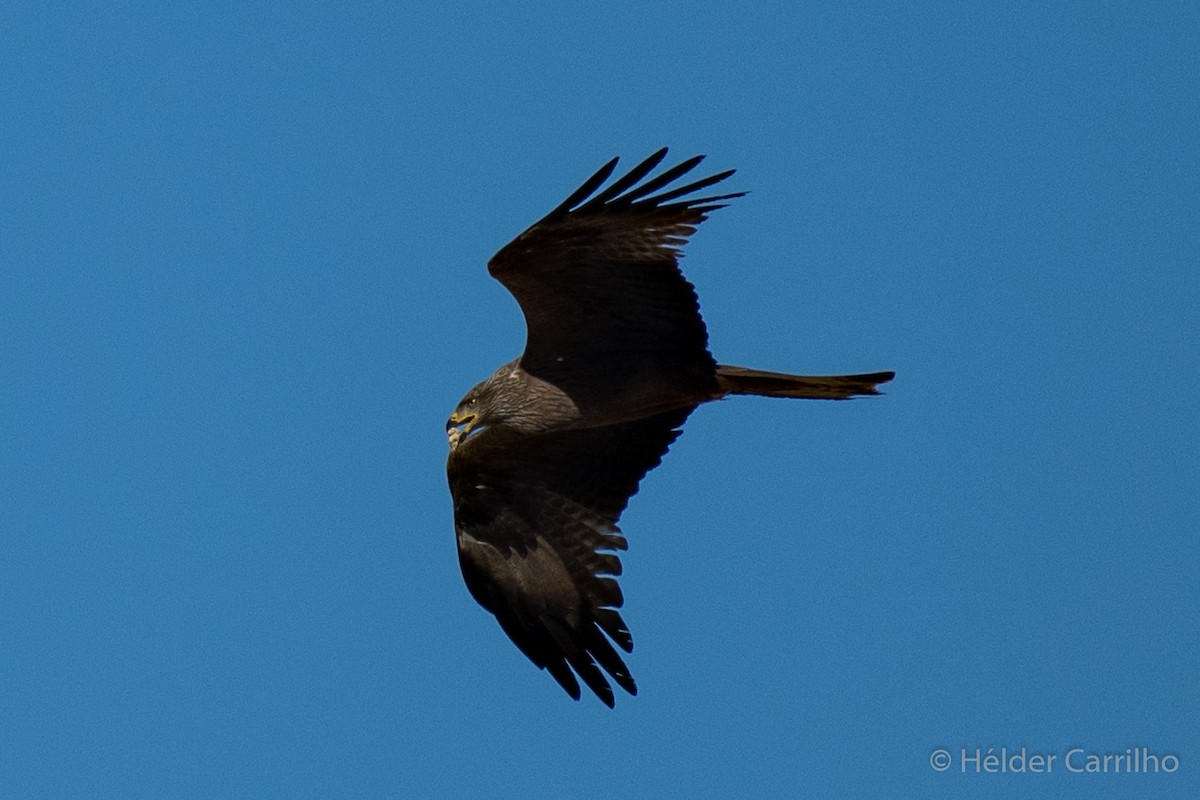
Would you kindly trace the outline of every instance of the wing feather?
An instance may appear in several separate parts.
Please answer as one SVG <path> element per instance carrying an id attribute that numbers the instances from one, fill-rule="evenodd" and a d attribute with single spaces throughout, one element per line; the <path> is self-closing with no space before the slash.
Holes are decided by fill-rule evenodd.
<path id="1" fill-rule="evenodd" d="M 599 189 L 615 170 L 616 160 L 609 162 L 552 211 L 503 248 L 489 261 L 489 271 L 516 297 L 527 322 L 527 340 L 520 367 L 558 386 L 580 402 L 614 388 L 651 384 L 686 396 L 712 391 L 715 365 L 707 347 L 707 336 L 695 291 L 679 270 L 680 249 L 708 213 L 744 193 L 688 197 L 730 177 L 732 169 L 671 189 L 667 188 L 697 167 L 704 156 L 695 156 L 644 181 L 667 155 L 664 147 L 605 188 Z"/>
<path id="2" fill-rule="evenodd" d="M 546 220 L 565 213 L 588 197 L 609 178 L 620 160 L 614 157 L 590 177 L 547 216 Z"/>
<path id="3" fill-rule="evenodd" d="M 451 452 L 447 468 L 454 504 L 460 563 L 467 586 L 477 601 L 495 615 L 506 633 L 534 664 L 548 671 L 571 697 L 579 698 L 578 676 L 605 704 L 613 705 L 613 694 L 605 673 L 624 690 L 636 694 L 636 683 L 614 646 L 631 653 L 633 640 L 618 610 L 624 599 L 616 577 L 622 573 L 619 552 L 628 546 L 616 523 L 646 472 L 659 464 L 690 412 L 689 407 L 618 425 L 521 437 L 502 430 L 487 429 Z"/>
<path id="4" fill-rule="evenodd" d="M 668 152 L 667 148 L 663 148 L 646 159 L 625 175 L 614 182 L 602 192 L 594 197 L 586 203 L 585 209 L 593 209 L 615 200 L 628 189 L 636 184 L 647 175 L 664 159 Z"/>

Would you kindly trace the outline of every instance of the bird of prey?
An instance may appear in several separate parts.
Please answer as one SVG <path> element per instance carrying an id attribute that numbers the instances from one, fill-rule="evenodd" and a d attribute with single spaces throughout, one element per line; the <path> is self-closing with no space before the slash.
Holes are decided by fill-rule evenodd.
<path id="1" fill-rule="evenodd" d="M 525 351 L 468 392 L 446 422 L 450 448 L 447 465 L 461 571 L 470 592 L 533 664 L 548 671 L 573 699 L 580 699 L 580 678 L 609 708 L 615 704 L 609 678 L 632 696 L 637 686 L 616 648 L 631 653 L 633 639 L 619 612 L 624 599 L 616 579 L 623 569 L 617 553 L 628 545 L 616 523 L 643 476 L 657 466 L 696 406 L 731 395 L 829 399 L 878 394 L 876 385 L 893 379 L 894 372 L 836 376 L 799 376 L 717 364 L 710 352 L 695 290 L 678 269 L 682 246 L 707 214 L 744 193 L 694 196 L 733 175 L 733 169 L 677 186 L 704 158 L 698 155 L 648 178 L 668 153 L 665 147 L 604 188 L 619 159 L 612 159 L 553 210 L 504 247 L 489 261 L 488 271 L 516 297 L 528 325 Z"/>

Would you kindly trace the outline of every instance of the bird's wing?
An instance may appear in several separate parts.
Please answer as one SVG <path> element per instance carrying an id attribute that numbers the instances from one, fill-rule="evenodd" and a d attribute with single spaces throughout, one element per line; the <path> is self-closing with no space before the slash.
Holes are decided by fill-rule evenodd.
<path id="1" fill-rule="evenodd" d="M 609 381 L 635 382 L 642 377 L 658 382 L 676 380 L 686 386 L 711 383 L 714 366 L 694 289 L 677 267 L 683 244 L 710 212 L 743 193 L 688 197 L 731 176 L 733 169 L 671 188 L 704 159 L 698 155 L 646 180 L 668 153 L 665 147 L 601 190 L 618 163 L 615 157 L 552 211 L 503 248 L 489 262 L 489 272 L 514 294 L 527 320 L 528 336 L 520 366 L 528 372 L 555 383 L 574 397 L 602 389 Z"/>
<path id="2" fill-rule="evenodd" d="M 616 522 L 645 473 L 659 463 L 691 411 L 689 407 L 622 424 L 532 436 L 517 436 L 497 427 L 482 431 L 451 452 L 447 469 L 454 506 L 460 564 L 471 595 L 494 615 L 514 643 L 539 667 L 547 670 L 574 699 L 581 697 L 577 676 L 610 707 L 615 703 L 605 672 L 630 694 L 636 694 L 635 682 L 612 643 L 629 653 L 633 640 L 618 610 L 624 601 L 616 578 L 622 571 L 617 551 L 627 548 Z"/>

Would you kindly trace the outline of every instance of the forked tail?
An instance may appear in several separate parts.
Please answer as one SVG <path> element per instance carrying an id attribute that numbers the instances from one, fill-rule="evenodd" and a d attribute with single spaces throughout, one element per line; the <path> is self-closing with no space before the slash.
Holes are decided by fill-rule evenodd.
<path id="1" fill-rule="evenodd" d="M 718 381 L 723 393 L 775 397 L 818 399 L 846 399 L 860 395 L 878 395 L 877 384 L 886 383 L 894 378 L 895 373 L 890 371 L 865 374 L 834 376 L 803 376 L 778 373 L 725 365 L 718 365 L 717 370 Z"/>

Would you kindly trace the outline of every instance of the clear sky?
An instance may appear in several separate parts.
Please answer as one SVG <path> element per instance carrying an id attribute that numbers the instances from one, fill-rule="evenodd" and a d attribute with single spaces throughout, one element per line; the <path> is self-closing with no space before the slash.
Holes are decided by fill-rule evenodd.
<path id="1" fill-rule="evenodd" d="M 12 3 L 0 13 L 0 798 L 796 797 L 1199 797 L 1200 572 L 1200 14 L 1195 3 L 612 3 L 322 4 Z M 886 396 L 838 404 L 738 398 L 700 408 L 622 519 L 631 544 L 623 580 L 639 697 L 574 702 L 521 655 L 467 593 L 458 571 L 445 473 L 445 419 L 464 391 L 524 346 L 518 306 L 485 272 L 486 259 L 615 154 L 630 165 L 665 144 L 676 159 L 707 152 L 706 170 L 739 169 L 724 186 L 750 193 L 704 223 L 682 264 L 698 291 L 718 360 L 800 373 L 897 370 Z M 1125 754 L 1128 747 L 1167 759 L 1158 774 L 1072 774 L 1093 754 Z M 1051 755 L 1050 772 L 987 773 L 985 757 Z"/>

